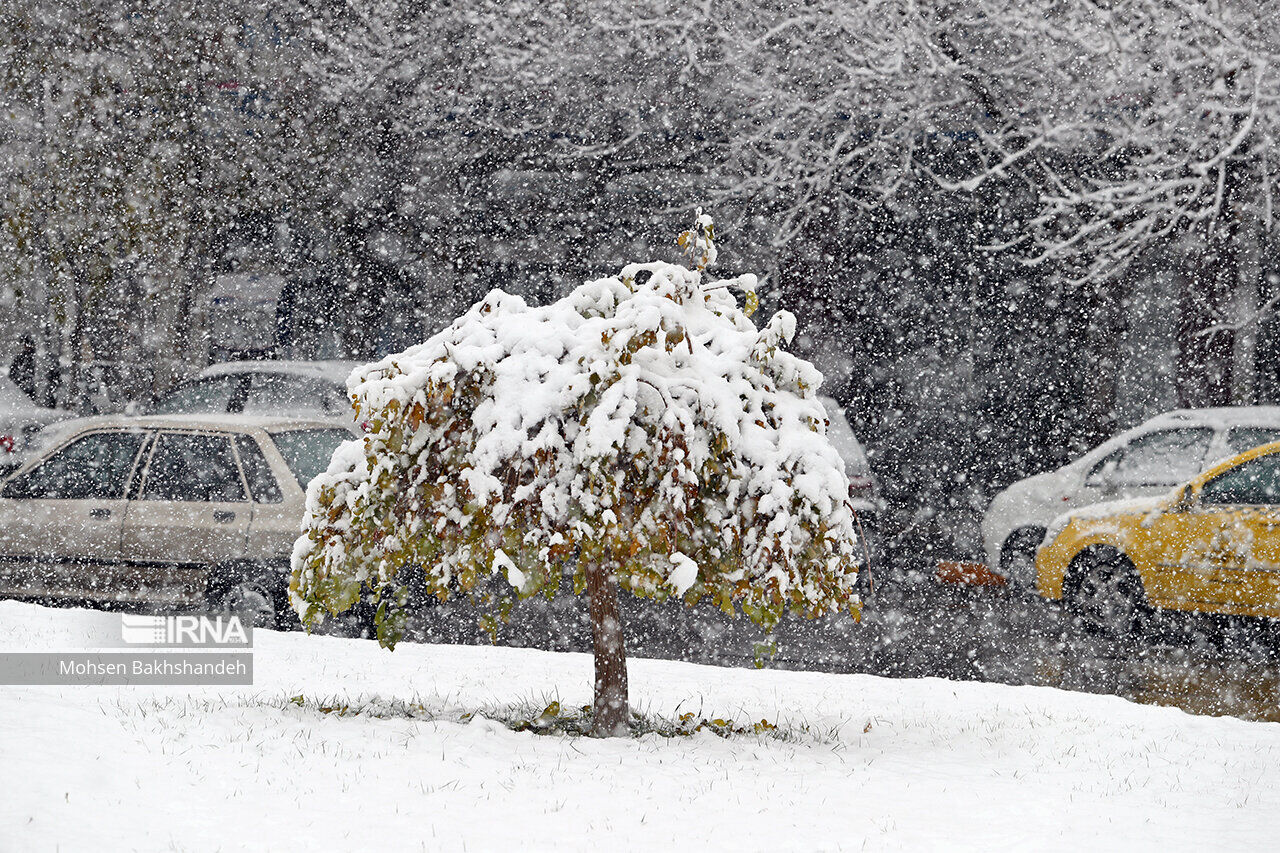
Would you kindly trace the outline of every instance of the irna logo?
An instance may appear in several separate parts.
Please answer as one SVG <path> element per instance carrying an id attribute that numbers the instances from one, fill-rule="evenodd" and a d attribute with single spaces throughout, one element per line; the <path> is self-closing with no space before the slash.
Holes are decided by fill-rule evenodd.
<path id="1" fill-rule="evenodd" d="M 222 614 L 214 616 L 187 614 L 174 615 L 122 615 L 121 636 L 124 644 L 169 647 L 212 647 L 217 646 L 246 647 L 251 645 L 251 626 L 245 624 L 239 616 Z"/>

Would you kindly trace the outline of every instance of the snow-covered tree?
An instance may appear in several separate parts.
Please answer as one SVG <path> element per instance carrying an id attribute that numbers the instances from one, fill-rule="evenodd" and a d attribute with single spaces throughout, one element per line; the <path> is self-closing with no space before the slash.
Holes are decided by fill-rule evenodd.
<path id="1" fill-rule="evenodd" d="M 1074 0 L 1034 9 L 1006 0 L 989 0 L 930 16 L 931 40 L 940 44 L 949 35 L 947 58 L 984 112 L 974 127 L 978 160 L 961 180 L 942 180 L 944 186 L 970 193 L 989 181 L 1008 180 L 1026 188 L 1027 205 L 1008 212 L 987 242 L 1016 251 L 1026 263 L 1051 267 L 1064 284 L 1098 287 L 1127 276 L 1138 289 L 1155 268 L 1182 263 L 1188 283 L 1181 308 L 1188 331 L 1178 343 L 1184 368 L 1217 358 L 1204 351 L 1210 335 L 1226 341 L 1224 364 L 1196 367 L 1192 390 L 1181 389 L 1185 403 L 1254 402 L 1255 322 L 1277 303 L 1261 292 L 1276 234 L 1275 197 L 1280 187 L 1280 92 L 1275 69 L 1280 60 L 1280 30 L 1275 2 L 1185 2 L 1181 0 L 1131 0 L 1105 4 Z"/>
<path id="2" fill-rule="evenodd" d="M 1276 180 L 1275 124 L 1277 28 L 1272 3 L 1208 3 L 1153 0 L 1100 4 L 1077 0 L 1033 13 L 1005 0 L 989 0 L 978 9 L 953 9 L 944 21 L 931 21 L 932 30 L 951 29 L 951 60 L 986 113 L 975 128 L 982 140 L 984 163 L 958 186 L 969 191 L 987 179 L 1013 173 L 1037 187 L 1041 205 L 1027 225 L 1037 247 L 1036 258 L 1068 264 L 1083 282 L 1107 278 L 1163 238 L 1240 214 L 1231 208 L 1242 205 L 1269 230 Z"/>
<path id="3" fill-rule="evenodd" d="M 403 630 L 396 591 L 408 571 L 424 573 L 427 588 L 440 597 L 475 589 L 485 575 L 503 575 L 517 596 L 587 594 L 596 664 L 593 732 L 607 736 L 625 731 L 629 720 L 624 643 L 615 588 L 653 599 L 711 600 L 722 609 L 771 626 L 787 611 L 811 617 L 844 610 L 857 614 L 857 539 L 841 459 L 826 437 L 826 414 L 816 395 L 821 374 L 782 347 L 794 334 L 794 318 L 783 311 L 758 330 L 733 293 L 742 290 L 749 309 L 755 303 L 755 276 L 704 282 L 703 270 L 716 258 L 709 217 L 702 216 L 680 241 L 694 260 L 693 268 L 662 262 L 629 265 L 617 276 L 586 283 L 558 302 L 539 308 L 497 289 L 428 342 L 358 370 L 349 381 L 353 397 L 371 432 L 337 450 L 328 471 L 310 484 L 304 534 L 296 545 L 290 595 L 306 624 L 353 606 L 363 585 L 375 586 L 387 598 L 378 615 L 379 640 L 391 648 Z"/>

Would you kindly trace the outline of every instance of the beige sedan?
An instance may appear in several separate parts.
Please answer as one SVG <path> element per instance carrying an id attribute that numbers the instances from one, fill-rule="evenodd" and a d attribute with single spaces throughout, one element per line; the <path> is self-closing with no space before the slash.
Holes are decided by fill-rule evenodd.
<path id="1" fill-rule="evenodd" d="M 294 623 L 287 602 L 289 558 L 303 515 L 306 483 L 326 467 L 335 448 L 358 433 L 326 421 L 222 415 L 91 418 L 63 426 L 56 443 L 0 483 L 0 597 L 166 609 L 211 608 L 248 612 L 257 626 L 268 627 Z"/>

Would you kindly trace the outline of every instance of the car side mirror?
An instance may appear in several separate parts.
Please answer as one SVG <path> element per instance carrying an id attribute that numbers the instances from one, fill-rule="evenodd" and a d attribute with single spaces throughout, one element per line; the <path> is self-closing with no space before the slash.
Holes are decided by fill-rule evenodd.
<path id="1" fill-rule="evenodd" d="M 1185 512 L 1194 508 L 1198 500 L 1198 495 L 1189 484 L 1179 490 L 1175 500 L 1170 510 L 1176 512 Z"/>

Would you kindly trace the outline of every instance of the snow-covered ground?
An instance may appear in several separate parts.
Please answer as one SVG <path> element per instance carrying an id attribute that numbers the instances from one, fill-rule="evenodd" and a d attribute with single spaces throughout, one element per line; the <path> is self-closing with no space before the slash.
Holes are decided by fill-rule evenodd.
<path id="1" fill-rule="evenodd" d="M 629 665 L 635 708 L 669 719 L 687 711 L 748 723 L 766 718 L 789 734 L 598 740 L 520 733 L 466 712 L 517 705 L 584 704 L 590 700 L 591 657 L 521 649 L 403 644 L 392 654 L 367 641 L 256 632 L 253 688 L 0 687 L 0 850 L 391 849 L 395 850 L 622 849 L 820 850 L 825 849 L 1200 849 L 1252 844 L 1263 850 L 1280 837 L 1280 725 L 1207 717 L 1053 689 L 795 672 L 741 670 L 635 658 Z M 79 650 L 93 633 L 120 623 L 117 615 L 0 602 L 0 651 Z M 318 703 L 389 708 L 397 701 L 423 706 L 416 716 L 322 713 Z"/>

